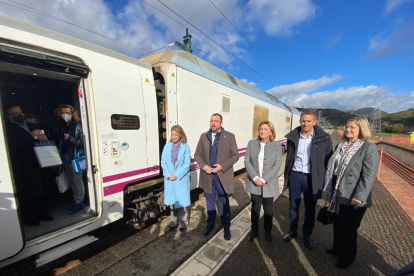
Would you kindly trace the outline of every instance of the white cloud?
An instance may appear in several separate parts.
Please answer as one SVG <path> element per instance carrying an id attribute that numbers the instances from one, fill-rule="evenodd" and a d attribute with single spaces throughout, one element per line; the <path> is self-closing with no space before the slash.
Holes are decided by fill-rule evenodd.
<path id="1" fill-rule="evenodd" d="M 387 0 L 385 4 L 385 13 L 388 14 L 392 12 L 405 3 L 409 2 L 411 0 Z"/>
<path id="2" fill-rule="evenodd" d="M 191 26 L 157 1 L 145 0 L 150 4 L 179 21 L 183 26 L 142 1 L 138 0 L 130 0 L 116 12 L 111 11 L 106 1 L 102 0 L 87 1 L 75 0 L 19 0 L 19 3 L 76 24 L 80 26 L 135 46 L 147 52 L 158 48 L 181 39 L 185 32 L 185 26 L 192 30 L 194 45 L 199 47 L 217 57 L 224 58 L 205 42 L 200 39 L 195 33 L 202 37 L 211 45 L 232 60 L 235 59 L 213 42 L 209 40 L 194 28 L 197 27 L 235 55 L 246 61 L 250 58 L 246 49 L 247 45 L 244 40 L 208 0 L 186 1 L 161 1 L 166 5 L 185 18 L 196 27 Z M 254 39 L 256 31 L 263 29 L 269 35 L 292 35 L 294 28 L 311 19 L 315 16 L 315 7 L 310 0 L 273 1 L 267 0 L 251 0 L 243 6 L 239 0 L 228 0 L 224 1 L 212 0 L 215 5 L 221 10 L 238 29 L 243 31 L 248 38 Z M 4 4 L 1 4 L 0 14 L 15 18 L 76 37 L 131 56 L 140 57 L 140 52 L 132 50 L 91 33 L 58 21 Z M 123 1 L 115 1 L 110 5 L 115 5 Z M 216 62 L 213 58 L 209 58 L 211 62 Z M 20 6 L 10 1 L 11 5 Z"/>
<path id="3" fill-rule="evenodd" d="M 409 22 L 397 21 L 392 31 L 388 34 L 383 33 L 379 33 L 369 38 L 370 43 L 369 46 L 369 54 L 371 59 L 380 59 L 388 56 L 392 56 L 408 54 L 414 55 L 414 21 Z"/>
<path id="4" fill-rule="evenodd" d="M 342 39 L 343 38 L 343 34 L 337 34 L 329 38 L 325 41 L 325 46 L 327 49 L 331 49 L 337 45 Z"/>
<path id="5" fill-rule="evenodd" d="M 284 35 L 289 36 L 295 34 L 297 31 L 293 28 L 298 25 L 308 21 L 316 16 L 316 6 L 309 0 L 292 0 L 286 1 L 264 0 L 249 0 L 247 6 L 248 10 L 246 18 L 248 22 L 259 23 L 263 28 L 267 35 Z"/>
<path id="6" fill-rule="evenodd" d="M 346 88 L 342 87 L 334 90 L 328 90 L 314 93 L 310 95 L 305 93 L 280 97 L 280 100 L 284 101 L 286 104 L 298 107 L 304 106 L 309 108 L 319 106 L 326 108 L 331 108 L 341 110 L 346 110 L 357 109 L 365 107 L 375 107 L 378 87 L 373 85 L 369 86 L 357 86 Z M 381 98 L 380 109 L 389 112 L 395 112 L 409 109 L 414 106 L 414 91 L 402 93 L 395 93 L 390 89 L 384 89 Z"/>
<path id="7" fill-rule="evenodd" d="M 249 84 L 249 85 L 256 86 L 256 83 L 254 82 L 249 81 L 246 79 L 240 79 L 243 81 Z"/>
<path id="8" fill-rule="evenodd" d="M 296 83 L 288 85 L 283 85 L 271 88 L 267 92 L 272 94 L 279 98 L 285 97 L 289 93 L 290 98 L 295 97 L 299 97 L 306 93 L 314 91 L 322 87 L 333 83 L 341 79 L 343 77 L 340 75 L 333 75 L 332 77 L 324 76 L 318 79 L 314 79 L 303 81 Z"/>

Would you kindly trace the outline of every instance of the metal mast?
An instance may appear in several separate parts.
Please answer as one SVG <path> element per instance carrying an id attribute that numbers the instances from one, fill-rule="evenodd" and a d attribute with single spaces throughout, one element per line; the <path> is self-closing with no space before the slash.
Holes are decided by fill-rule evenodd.
<path id="1" fill-rule="evenodd" d="M 377 92 L 376 104 L 374 109 L 371 115 L 371 122 L 373 133 L 381 133 L 381 115 L 380 104 L 381 90 L 381 86 L 379 86 Z"/>
<path id="2" fill-rule="evenodd" d="M 192 36 L 188 33 L 188 28 L 186 28 L 186 36 L 183 37 L 183 43 L 181 43 L 177 41 L 175 43 L 176 46 L 187 52 L 192 53 L 192 49 L 191 48 L 192 44 L 191 40 Z"/>

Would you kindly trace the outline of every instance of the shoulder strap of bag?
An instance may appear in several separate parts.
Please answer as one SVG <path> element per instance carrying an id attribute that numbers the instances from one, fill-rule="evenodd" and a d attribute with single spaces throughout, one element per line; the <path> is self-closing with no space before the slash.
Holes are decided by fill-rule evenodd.
<path id="1" fill-rule="evenodd" d="M 79 124 L 77 124 L 75 128 L 75 139 L 77 139 L 78 131 Z M 77 154 L 77 150 L 75 145 L 74 147 L 74 158 L 76 158 Z"/>

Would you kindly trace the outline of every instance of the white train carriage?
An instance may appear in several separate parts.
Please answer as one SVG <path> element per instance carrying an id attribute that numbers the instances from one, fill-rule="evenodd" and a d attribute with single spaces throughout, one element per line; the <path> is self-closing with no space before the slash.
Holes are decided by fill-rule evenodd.
<path id="1" fill-rule="evenodd" d="M 223 114 L 225 128 L 236 134 L 240 155 L 243 156 L 248 141 L 257 135 L 256 131 L 259 121 L 267 119 L 276 125 L 277 139 L 284 143 L 283 135 L 299 123 L 298 111 L 286 106 L 275 98 L 237 79 L 208 63 L 188 53 L 180 51 L 169 51 L 145 58 L 141 61 L 68 36 L 5 17 L 0 17 L 0 104 L 3 110 L 10 101 L 19 104 L 25 112 L 40 111 L 49 119 L 49 126 L 52 130 L 57 128 L 57 121 L 53 114 L 55 107 L 62 102 L 73 105 L 80 113 L 86 141 L 87 168 L 84 179 L 87 196 L 85 200 L 86 209 L 71 217 L 66 210 L 71 202 L 71 191 L 64 194 L 50 193 L 49 212 L 55 219 L 51 222 L 42 222 L 38 227 L 27 227 L 21 219 L 18 194 L 16 190 L 5 132 L 7 120 L 3 111 L 0 115 L 0 225 L 0 267 L 37 254 L 37 265 L 44 264 L 93 241 L 94 237 L 86 235 L 91 231 L 122 218 L 139 225 L 163 210 L 163 180 L 160 169 L 160 151 L 169 137 L 169 128 L 176 123 L 182 125 L 187 133 L 190 146 L 194 152 L 200 133 L 208 130 L 210 114 L 217 112 Z M 192 163 L 192 187 L 196 188 L 198 170 L 197 163 Z M 243 157 L 236 165 L 236 170 L 243 168 Z M 51 187 L 57 184 L 45 181 L 45 186 Z M 49 174 L 57 174 L 56 170 L 50 169 Z"/>
<path id="2" fill-rule="evenodd" d="M 171 125 L 180 124 L 186 132 L 190 148 L 194 151 L 201 133 L 208 131 L 210 115 L 217 112 L 223 115 L 223 127 L 236 135 L 240 157 L 244 156 L 248 141 L 258 136 L 258 126 L 261 121 L 268 120 L 275 124 L 276 138 L 285 148 L 286 142 L 285 135 L 293 128 L 299 125 L 300 112 L 294 108 L 286 106 L 275 97 L 262 91 L 231 75 L 194 55 L 184 51 L 172 50 L 143 58 L 142 60 L 151 64 L 153 68 L 158 100 L 162 111 L 160 125 L 164 127 L 159 132 L 166 132 L 163 137 L 168 137 Z M 191 184 L 194 189 L 197 184 L 197 173 L 198 167 L 193 158 Z M 244 168 L 244 158 L 240 158 L 233 168 L 237 170 Z"/>

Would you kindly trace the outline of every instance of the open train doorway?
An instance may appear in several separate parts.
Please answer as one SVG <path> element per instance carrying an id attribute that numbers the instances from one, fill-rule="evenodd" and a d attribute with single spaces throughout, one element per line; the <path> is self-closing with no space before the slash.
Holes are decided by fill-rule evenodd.
<path id="1" fill-rule="evenodd" d="M 90 155 L 88 148 L 89 138 L 87 125 L 88 119 L 82 91 L 84 78 L 76 74 L 71 74 L 71 67 L 66 67 L 67 73 L 57 72 L 58 60 L 48 63 L 37 62 L 27 57 L 19 59 L 18 54 L 14 53 L 8 56 L 3 51 L 0 63 L 0 99 L 2 114 L 2 128 L 4 135 L 0 138 L 6 146 L 5 159 L 8 163 L 10 176 L 22 237 L 24 243 L 67 228 L 86 220 L 92 220 L 96 215 L 96 203 L 94 182 L 87 165 L 85 171 L 80 170 L 76 176 L 71 175 L 70 169 L 75 172 L 71 162 L 77 154 L 73 151 L 81 152 L 86 159 L 86 164 L 91 164 Z M 47 137 L 41 145 L 55 145 L 63 164 L 46 167 L 42 167 L 41 163 L 36 155 L 33 148 L 39 145 L 40 133 Z M 55 178 L 64 171 L 69 182 L 69 188 L 63 193 L 59 192 Z M 84 140 L 75 146 L 73 140 Z M 78 206 L 78 210 L 73 211 L 73 205 Z M 5 233 L 0 233 L 6 239 Z M 82 131 L 82 139 L 79 134 Z M 61 116 L 65 113 L 69 115 Z"/>

